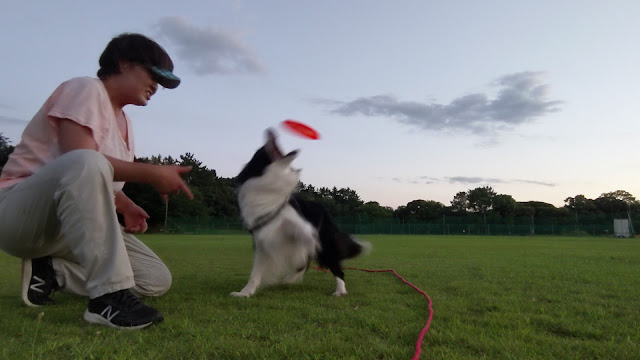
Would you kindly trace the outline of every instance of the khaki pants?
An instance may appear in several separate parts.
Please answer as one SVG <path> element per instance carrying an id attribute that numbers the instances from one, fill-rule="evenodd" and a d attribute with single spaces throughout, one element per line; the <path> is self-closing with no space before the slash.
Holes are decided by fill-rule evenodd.
<path id="1" fill-rule="evenodd" d="M 137 238 L 124 232 L 117 219 L 112 187 L 113 169 L 107 159 L 96 151 L 86 150 L 77 150 L 65 154 L 46 165 L 34 174 L 18 184 L 0 190 L 0 248 L 10 254 L 22 258 L 34 258 L 52 256 L 58 283 L 65 291 L 94 298 L 109 293 L 129 288 L 138 296 L 159 296 L 168 290 L 171 284 L 171 274 L 159 258 Z"/>

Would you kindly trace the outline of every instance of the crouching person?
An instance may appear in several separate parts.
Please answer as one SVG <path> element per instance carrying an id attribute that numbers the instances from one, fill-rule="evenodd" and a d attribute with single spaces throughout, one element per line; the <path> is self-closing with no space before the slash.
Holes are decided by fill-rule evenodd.
<path id="1" fill-rule="evenodd" d="M 125 182 L 150 183 L 162 196 L 180 191 L 193 198 L 192 192 L 180 176 L 191 168 L 134 163 L 134 143 L 130 119 L 122 109 L 127 105 L 145 106 L 160 86 L 176 88 L 181 80 L 173 74 L 173 63 L 165 50 L 152 40 L 140 34 L 123 34 L 110 41 L 99 59 L 98 78 L 80 77 L 66 81 L 56 89 L 26 127 L 19 142 L 0 175 L 0 249 L 22 259 L 22 299 L 27 306 L 39 306 L 52 304 L 51 294 L 55 291 L 63 291 L 88 297 L 88 307 L 84 314 L 85 321 L 123 329 L 140 329 L 163 320 L 163 315 L 155 309 L 144 304 L 138 297 L 163 295 L 171 286 L 171 273 L 157 255 L 132 234 L 146 232 L 148 214 L 121 191 Z M 118 213 L 122 215 L 124 226 L 118 222 Z"/>

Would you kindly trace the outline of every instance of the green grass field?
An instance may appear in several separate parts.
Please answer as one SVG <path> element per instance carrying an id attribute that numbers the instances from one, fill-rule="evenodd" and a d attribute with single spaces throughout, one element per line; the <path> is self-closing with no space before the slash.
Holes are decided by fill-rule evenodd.
<path id="1" fill-rule="evenodd" d="M 120 331 L 85 323 L 82 319 L 87 299 L 58 292 L 55 306 L 38 309 L 23 306 L 20 299 L 20 261 L 0 253 L 0 359 L 410 359 L 414 353 L 416 338 L 427 320 L 427 299 L 389 273 L 367 273 L 347 269 L 347 297 L 331 297 L 335 284 L 331 275 L 311 269 L 302 284 L 262 289 L 254 298 L 240 299 L 229 296 L 230 292 L 240 290 L 247 281 L 252 261 L 252 247 L 249 235 L 148 235 L 140 237 L 166 261 L 174 276 L 173 288 L 164 297 L 145 300 L 165 314 L 165 322 L 141 331 Z M 346 266 L 374 269 L 393 269 L 427 293 L 433 299 L 434 319 L 423 343 L 421 359 L 638 359 L 640 355 L 640 239 L 542 237 L 399 236 L 361 236 L 375 246 L 371 255 L 346 262 Z"/>

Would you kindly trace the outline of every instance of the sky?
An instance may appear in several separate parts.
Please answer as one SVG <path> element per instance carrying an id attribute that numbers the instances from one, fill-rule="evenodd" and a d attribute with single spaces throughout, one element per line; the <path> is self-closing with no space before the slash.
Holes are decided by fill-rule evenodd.
<path id="1" fill-rule="evenodd" d="M 540 201 L 562 207 L 566 198 L 581 195 L 594 199 L 607 192 L 623 189 L 640 198 L 640 171 L 637 142 L 640 134 L 640 49 L 638 45 L 640 4 L 637 0 L 493 1 L 364 0 L 360 1 L 209 0 L 153 1 L 1 1 L 0 132 L 16 146 L 23 128 L 57 86 L 75 76 L 96 76 L 99 56 L 110 39 L 124 32 L 143 33 L 160 43 L 171 56 L 183 83 L 175 90 L 159 90 L 146 107 L 124 107 L 133 122 L 137 156 L 163 155 L 177 157 L 188 152 L 222 177 L 234 177 L 263 143 L 266 128 L 274 128 L 283 151 L 301 150 L 294 166 L 302 169 L 301 182 L 315 186 L 354 189 L 363 201 L 396 208 L 414 200 L 435 200 L 448 206 L 456 193 L 490 185 L 496 193 L 511 195 L 517 202 Z M 303 122 L 320 132 L 320 140 L 306 140 L 285 130 L 280 123 L 287 118 Z"/>

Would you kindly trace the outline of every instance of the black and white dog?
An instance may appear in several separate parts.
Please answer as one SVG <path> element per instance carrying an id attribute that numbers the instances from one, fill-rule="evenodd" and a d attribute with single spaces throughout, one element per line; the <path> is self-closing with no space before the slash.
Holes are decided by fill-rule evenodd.
<path id="1" fill-rule="evenodd" d="M 253 266 L 248 282 L 241 291 L 230 293 L 234 296 L 247 297 L 253 295 L 260 286 L 280 283 L 289 284 L 301 281 L 312 260 L 316 260 L 319 266 L 329 269 L 336 278 L 336 289 L 333 295 L 340 296 L 347 294 L 341 262 L 345 259 L 352 258 L 371 248 L 369 244 L 356 241 L 352 236 L 340 230 L 326 208 L 320 204 L 293 196 L 299 185 L 300 170 L 292 169 L 291 163 L 297 157 L 298 151 L 293 151 L 285 155 L 278 148 L 273 130 L 269 129 L 266 133 L 266 144 L 258 150 L 236 178 L 238 189 L 238 201 L 243 221 L 253 236 L 254 244 L 254 259 Z"/>

